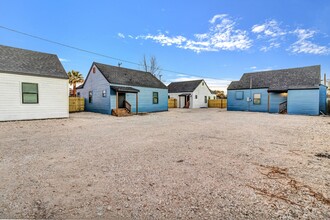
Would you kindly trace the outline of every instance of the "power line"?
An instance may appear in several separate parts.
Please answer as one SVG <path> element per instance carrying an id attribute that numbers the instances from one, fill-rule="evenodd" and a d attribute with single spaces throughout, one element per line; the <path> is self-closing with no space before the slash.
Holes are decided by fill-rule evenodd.
<path id="1" fill-rule="evenodd" d="M 83 52 L 99 56 L 115 60 L 128 63 L 131 64 L 136 65 L 141 67 L 143 65 L 132 61 L 131 61 L 110 56 L 105 54 L 103 54 L 96 52 L 84 49 L 66 44 L 51 40 L 41 37 L 24 32 L 20 31 L 10 28 L 0 25 L 0 28 L 16 33 L 23 35 L 40 40 L 50 43 L 56 44 L 58 45 L 72 49 Z M 204 78 L 205 76 L 194 75 L 186 73 L 176 71 L 167 69 L 160 68 L 161 71 L 173 73 L 178 74 L 187 75 L 185 76 L 199 77 Z M 207 77 L 205 78 L 214 79 L 221 80 L 217 78 Z"/>

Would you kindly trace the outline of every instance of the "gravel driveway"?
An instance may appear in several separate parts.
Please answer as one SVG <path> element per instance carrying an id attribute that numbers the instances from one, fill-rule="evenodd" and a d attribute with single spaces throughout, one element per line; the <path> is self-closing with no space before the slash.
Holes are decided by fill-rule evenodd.
<path id="1" fill-rule="evenodd" d="M 95 218 L 132 219 L 264 219 L 275 218 L 330 219 L 330 158 L 326 158 L 330 151 L 329 131 L 330 127 L 330 117 L 315 117 L 243 112 L 229 112 L 217 109 L 172 109 L 167 112 L 120 118 L 87 112 L 71 114 L 69 119 L 4 122 L 0 123 L 0 218 Z M 318 153 L 323 153 L 318 157 L 314 155 Z"/>

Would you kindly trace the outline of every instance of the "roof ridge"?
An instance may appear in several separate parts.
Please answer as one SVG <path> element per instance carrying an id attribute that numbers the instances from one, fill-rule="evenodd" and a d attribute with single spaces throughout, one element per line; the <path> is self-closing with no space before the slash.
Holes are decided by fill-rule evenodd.
<path id="1" fill-rule="evenodd" d="M 306 68 L 317 67 L 321 67 L 321 65 L 319 64 L 317 65 L 313 65 L 300 67 L 284 68 L 280 69 L 268 70 L 261 71 L 249 72 L 244 73 L 243 75 L 246 74 L 261 73 L 265 73 L 275 71 L 291 70 L 298 69 Z"/>
<path id="2" fill-rule="evenodd" d="M 99 63 L 94 61 L 92 65 L 92 67 L 95 65 L 101 73 L 110 84 L 116 84 L 132 86 L 137 86 L 155 88 L 167 89 L 166 85 L 155 76 L 152 73 L 144 71 L 115 66 L 107 64 Z"/>
<path id="3" fill-rule="evenodd" d="M 199 80 L 190 80 L 182 81 L 170 82 L 173 83 L 179 83 L 192 82 L 202 81 L 205 79 L 201 79 Z"/>
<path id="4" fill-rule="evenodd" d="M 118 68 L 119 70 L 119 68 L 133 71 L 136 71 L 144 73 L 151 73 L 149 74 L 153 75 L 151 72 L 140 70 L 133 69 L 124 67 L 120 67 L 113 65 L 107 64 L 96 62 L 94 60 L 93 64 L 98 65 L 96 64 L 107 66 L 114 68 Z"/>
<path id="5" fill-rule="evenodd" d="M 24 51 L 36 53 L 50 55 L 57 56 L 57 54 L 50 53 L 46 52 L 42 52 L 29 49 L 21 48 L 20 48 L 9 46 L 4 45 L 0 44 L 0 47 L 5 47 L 17 50 L 22 50 Z"/>

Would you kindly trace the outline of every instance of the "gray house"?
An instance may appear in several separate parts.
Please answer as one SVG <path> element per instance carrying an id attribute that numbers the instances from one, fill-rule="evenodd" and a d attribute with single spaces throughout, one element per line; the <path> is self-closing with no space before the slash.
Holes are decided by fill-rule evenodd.
<path id="1" fill-rule="evenodd" d="M 167 99 L 168 95 L 168 89 L 162 82 L 149 72 L 147 72 L 119 67 L 94 62 L 91 67 L 89 72 L 83 85 L 77 87 L 77 95 L 85 98 L 85 109 L 88 111 L 107 114 L 124 115 L 128 113 L 149 112 L 168 111 L 168 103 Z"/>
<path id="2" fill-rule="evenodd" d="M 229 86 L 227 90 L 227 110 L 232 111 L 252 111 L 276 113 L 281 113 L 286 112 L 289 114 L 295 114 L 318 115 L 322 112 L 326 114 L 326 93 L 327 87 L 321 84 L 321 68 L 319 64 L 315 66 L 312 66 L 296 68 L 276 70 L 248 73 L 244 74 L 239 81 L 233 81 Z"/>

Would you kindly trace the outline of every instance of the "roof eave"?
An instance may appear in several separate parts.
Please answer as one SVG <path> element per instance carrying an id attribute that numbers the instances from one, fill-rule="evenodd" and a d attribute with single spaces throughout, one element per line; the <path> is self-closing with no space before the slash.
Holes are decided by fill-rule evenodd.
<path id="1" fill-rule="evenodd" d="M 22 72 L 8 71 L 0 70 L 1 73 L 14 74 L 21 75 L 25 75 L 37 77 L 55 78 L 58 79 L 64 79 L 68 80 L 69 78 L 66 74 L 66 77 L 62 76 L 64 77 L 60 76 L 62 77 L 58 76 L 54 76 L 42 75 L 34 73 Z"/>

